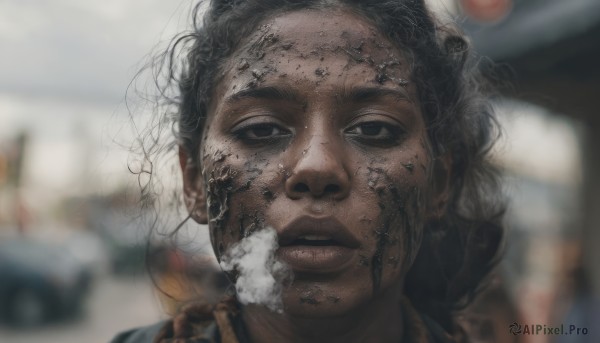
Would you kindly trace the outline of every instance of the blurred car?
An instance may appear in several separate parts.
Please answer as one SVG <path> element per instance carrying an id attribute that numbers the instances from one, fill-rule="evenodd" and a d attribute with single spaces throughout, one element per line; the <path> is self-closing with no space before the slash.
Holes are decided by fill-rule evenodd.
<path id="1" fill-rule="evenodd" d="M 90 287 L 91 275 L 66 249 L 39 241 L 23 238 L 16 239 L 4 240 L 0 242 L 0 314 L 5 322 L 17 326 L 33 326 L 75 313 L 82 308 L 82 303 Z"/>
<path id="2" fill-rule="evenodd" d="M 77 230 L 71 234 L 66 238 L 62 247 L 72 256 L 78 261 L 85 270 L 89 271 L 94 278 L 98 278 L 102 277 L 108 273 L 110 268 L 110 256 L 105 242 L 95 233 L 89 231 Z"/>

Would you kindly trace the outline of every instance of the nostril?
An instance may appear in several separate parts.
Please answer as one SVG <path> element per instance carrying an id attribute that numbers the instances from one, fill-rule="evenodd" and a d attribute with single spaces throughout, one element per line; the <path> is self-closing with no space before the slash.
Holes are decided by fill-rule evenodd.
<path id="1" fill-rule="evenodd" d="M 334 184 L 330 184 L 326 186 L 324 190 L 324 193 L 334 194 L 340 192 L 340 186 Z"/>
<path id="2" fill-rule="evenodd" d="M 310 191 L 309 190 L 309 186 L 304 183 L 297 183 L 294 187 L 294 191 L 302 193 Z"/>

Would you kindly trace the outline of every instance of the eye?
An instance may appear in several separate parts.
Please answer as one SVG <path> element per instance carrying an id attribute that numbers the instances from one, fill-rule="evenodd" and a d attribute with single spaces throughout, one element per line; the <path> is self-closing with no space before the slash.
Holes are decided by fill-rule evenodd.
<path id="1" fill-rule="evenodd" d="M 261 124 L 263 125 L 258 125 L 248 128 L 244 131 L 246 138 L 255 139 L 259 139 L 271 137 L 281 135 L 282 130 L 276 126 L 265 124 Z"/>
<path id="2" fill-rule="evenodd" d="M 382 143 L 389 142 L 389 143 L 397 141 L 400 137 L 401 128 L 382 122 L 364 122 L 353 126 L 346 130 L 345 133 L 357 139 Z"/>
<path id="3" fill-rule="evenodd" d="M 390 135 L 389 130 L 383 125 L 379 123 L 364 123 L 366 124 L 361 124 L 354 127 L 352 131 L 354 133 L 371 137 L 380 137 L 384 136 L 386 137 Z"/>
<path id="4" fill-rule="evenodd" d="M 288 136 L 292 133 L 291 132 L 275 124 L 269 123 L 258 123 L 256 124 L 252 124 L 236 129 L 233 133 L 240 139 L 249 142 L 259 142 L 271 140 Z"/>

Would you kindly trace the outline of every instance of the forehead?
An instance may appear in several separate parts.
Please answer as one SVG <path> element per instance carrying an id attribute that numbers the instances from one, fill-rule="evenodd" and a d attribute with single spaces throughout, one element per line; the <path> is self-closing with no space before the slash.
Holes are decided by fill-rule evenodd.
<path id="1" fill-rule="evenodd" d="M 238 49 L 237 54 L 248 58 L 252 61 L 262 60 L 266 55 L 268 63 L 268 58 L 285 57 L 291 58 L 296 57 L 307 59 L 311 57 L 324 58 L 335 55 L 344 55 L 358 62 L 373 63 L 400 57 L 400 51 L 371 23 L 364 17 L 343 8 L 325 8 L 323 9 L 307 9 L 280 14 L 262 24 Z M 273 56 L 267 56 L 268 52 Z"/>
<path id="2" fill-rule="evenodd" d="M 377 45 L 389 45 L 387 40 L 383 38 L 376 28 L 364 18 L 345 9 L 332 8 L 319 10 L 313 9 L 291 12 L 278 16 L 262 27 L 263 30 L 269 28 L 275 34 L 280 36 L 284 39 L 290 39 L 299 49 L 304 48 L 327 47 L 337 48 L 339 44 L 348 45 L 357 49 L 363 48 L 360 46 L 370 43 Z"/>
<path id="3" fill-rule="evenodd" d="M 220 98 L 245 88 L 252 88 L 259 84 L 284 82 L 296 85 L 300 84 L 309 85 L 314 90 L 325 88 L 346 88 L 359 82 L 396 88 L 412 93 L 408 80 L 410 75 L 403 51 L 390 42 L 376 27 L 365 18 L 346 9 L 335 8 L 307 9 L 280 14 L 265 21 L 246 39 L 240 45 L 224 65 L 224 73 L 218 88 Z"/>

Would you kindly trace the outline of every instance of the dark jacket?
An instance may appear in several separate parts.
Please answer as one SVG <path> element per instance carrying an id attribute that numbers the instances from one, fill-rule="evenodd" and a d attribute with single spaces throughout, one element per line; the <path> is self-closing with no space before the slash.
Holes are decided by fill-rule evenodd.
<path id="1" fill-rule="evenodd" d="M 119 334 L 112 339 L 110 343 L 134 343 L 149 342 L 153 342 L 154 338 L 157 336 L 161 329 L 166 323 L 166 321 L 163 321 L 156 324 L 149 326 L 138 328 L 133 329 L 123 332 Z"/>

